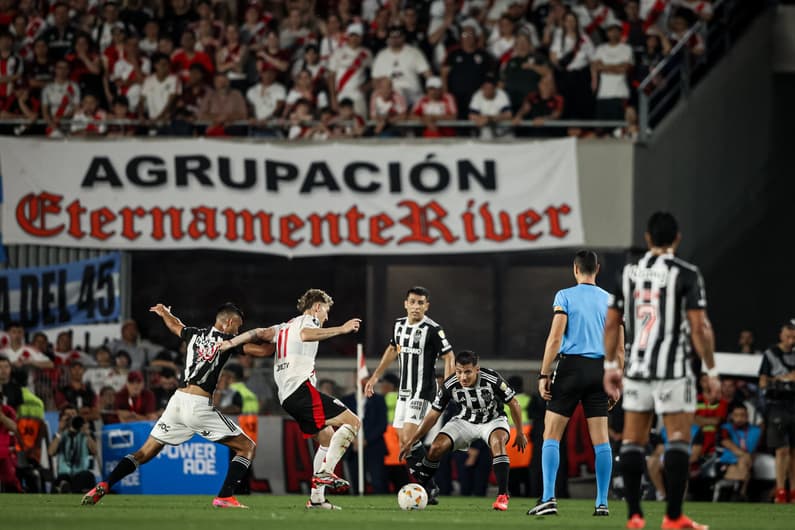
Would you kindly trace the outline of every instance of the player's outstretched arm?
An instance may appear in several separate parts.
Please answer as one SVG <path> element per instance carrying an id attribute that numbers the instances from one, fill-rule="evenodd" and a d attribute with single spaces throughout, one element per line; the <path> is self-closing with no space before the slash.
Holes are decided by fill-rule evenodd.
<path id="1" fill-rule="evenodd" d="M 622 374 L 623 362 L 618 361 L 619 347 L 619 339 L 623 337 L 623 332 L 620 325 L 621 319 L 621 313 L 616 309 L 609 307 L 605 323 L 604 338 L 605 355 L 603 384 L 608 397 L 615 402 L 620 398 L 622 383 Z M 619 349 L 623 352 L 623 346 Z"/>
<path id="2" fill-rule="evenodd" d="M 301 341 L 306 342 L 311 342 L 320 341 L 340 335 L 347 334 L 358 331 L 362 320 L 358 318 L 354 318 L 347 321 L 341 326 L 326 328 L 302 328 L 300 334 Z"/>
<path id="3" fill-rule="evenodd" d="M 405 459 L 410 453 L 412 448 L 416 442 L 424 437 L 437 421 L 441 414 L 442 413 L 432 408 L 426 415 L 414 435 L 401 446 L 399 459 Z"/>
<path id="4" fill-rule="evenodd" d="M 397 347 L 391 344 L 387 346 L 377 367 L 368 381 L 365 386 L 365 396 L 370 397 L 375 394 L 374 388 L 383 374 L 387 367 L 391 365 L 397 357 L 399 351 Z"/>
<path id="5" fill-rule="evenodd" d="M 174 334 L 178 336 L 181 336 L 182 329 L 186 326 L 175 316 L 171 313 L 171 307 L 158 302 L 155 306 L 150 307 L 150 311 L 160 316 L 168 329 Z"/>
<path id="6" fill-rule="evenodd" d="M 272 355 L 275 351 L 275 344 L 271 343 L 259 344 L 250 343 L 243 346 L 243 352 L 247 355 L 258 357 L 268 357 Z"/>
<path id="7" fill-rule="evenodd" d="M 219 351 L 226 351 L 226 350 L 248 344 L 256 340 L 263 341 L 269 343 L 274 341 L 276 334 L 276 326 L 264 328 L 255 328 L 247 331 L 236 336 L 231 339 L 221 342 L 219 346 Z M 246 353 L 257 356 L 258 349 L 250 348 Z M 270 353 L 272 354 L 272 349 Z"/>
<path id="8" fill-rule="evenodd" d="M 511 415 L 516 432 L 516 437 L 512 446 L 519 448 L 520 452 L 524 452 L 528 442 L 523 430 L 521 405 L 515 397 L 508 404 Z"/>
<path id="9" fill-rule="evenodd" d="M 702 360 L 704 371 L 708 376 L 708 381 L 707 388 L 703 389 L 705 396 L 708 400 L 713 400 L 718 398 L 720 394 L 720 386 L 719 375 L 716 365 L 714 355 L 715 344 L 713 331 L 705 309 L 688 309 L 687 316 L 691 329 L 691 338 L 696 351 Z"/>

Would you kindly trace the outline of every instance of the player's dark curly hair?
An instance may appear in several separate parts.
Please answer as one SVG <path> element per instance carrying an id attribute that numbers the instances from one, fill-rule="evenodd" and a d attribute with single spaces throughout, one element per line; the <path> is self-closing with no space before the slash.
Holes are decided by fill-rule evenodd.
<path id="1" fill-rule="evenodd" d="M 333 305 L 333 300 L 325 291 L 318 289 L 309 289 L 297 300 L 297 309 L 302 313 L 308 310 L 316 303 L 321 303 L 328 304 L 329 306 Z"/>
<path id="2" fill-rule="evenodd" d="M 226 302 L 219 307 L 216 312 L 216 320 L 221 319 L 222 320 L 236 316 L 242 320 L 244 319 L 244 315 L 241 309 L 240 309 L 234 304 L 230 302 Z"/>
<path id="3" fill-rule="evenodd" d="M 414 294 L 418 296 L 424 296 L 426 299 L 426 301 L 430 301 L 430 293 L 428 289 L 424 287 L 420 286 L 413 286 L 407 290 L 406 299 L 408 299 L 409 295 Z"/>

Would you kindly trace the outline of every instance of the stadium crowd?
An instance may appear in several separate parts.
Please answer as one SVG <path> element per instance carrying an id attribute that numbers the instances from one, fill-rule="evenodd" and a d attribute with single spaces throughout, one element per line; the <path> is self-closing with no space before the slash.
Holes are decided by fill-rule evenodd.
<path id="1" fill-rule="evenodd" d="M 200 135 L 211 136 L 257 136 L 320 140 L 368 135 L 392 137 L 415 133 L 427 137 L 473 134 L 483 137 L 538 135 L 538 127 L 518 126 L 521 121 L 537 126 L 554 119 L 627 121 L 613 133 L 633 138 L 637 132 L 637 86 L 699 19 L 708 20 L 713 14 L 710 0 L 422 0 L 414 2 L 371 0 L 234 0 L 0 0 L 0 121 L 0 134 L 64 136 Z M 685 45 L 695 57 L 705 52 L 704 38 L 696 32 Z M 471 127 L 458 130 L 436 125 L 440 120 L 470 121 Z M 561 134 L 594 135 L 594 129 L 555 129 Z"/>
<path id="2" fill-rule="evenodd" d="M 123 321 L 119 337 L 87 352 L 73 344 L 71 332 L 61 331 L 52 345 L 43 332 L 27 334 L 19 323 L 10 323 L 0 337 L 0 492 L 87 491 L 95 481 L 98 430 L 104 424 L 157 419 L 180 384 L 185 343 L 173 351 L 142 339 L 134 320 Z M 792 452 L 778 425 L 782 420 L 779 412 L 795 408 L 795 321 L 782 325 L 778 342 L 762 352 L 754 345 L 751 331 L 741 332 L 736 352 L 761 356 L 760 377 L 723 378 L 721 397 L 712 403 L 699 396 L 692 441 L 690 495 L 697 499 L 795 502 L 794 463 L 785 461 Z M 398 440 L 391 423 L 397 399 L 397 377 L 387 373 L 378 387 L 378 394 L 366 402 L 365 457 L 369 492 L 386 493 L 408 482 L 408 470 L 398 457 Z M 249 418 L 258 414 L 280 414 L 271 373 L 262 360 L 240 355 L 226 364 L 213 399 L 218 410 L 239 417 L 243 429 Z M 514 495 L 534 496 L 540 494 L 540 452 L 545 408 L 540 396 L 522 392 L 524 378 L 515 374 L 509 380 L 523 409 L 533 448 L 524 458 L 512 456 L 511 488 Z M 491 475 L 488 447 L 475 444 L 466 452 L 458 452 L 445 460 L 436 477 L 445 495 L 455 490 L 464 495 L 485 495 Z M 647 495 L 652 499 L 665 499 L 665 483 L 661 459 L 667 439 L 664 430 L 655 430 L 647 452 Z M 342 390 L 332 379 L 320 380 L 319 390 L 338 397 L 355 411 L 355 393 Z M 619 445 L 623 414 L 619 403 L 610 416 L 610 434 L 613 445 Z M 59 427 L 51 433 L 45 421 L 45 411 L 58 411 Z M 349 451 L 347 475 L 356 480 L 354 451 Z M 777 488 L 769 470 L 781 466 Z M 618 472 L 612 487 L 616 495 L 622 494 Z M 439 422 L 449 419 L 454 411 L 448 410 Z M 568 495 L 564 479 L 560 496 Z M 789 489 L 784 485 L 789 474 Z"/>

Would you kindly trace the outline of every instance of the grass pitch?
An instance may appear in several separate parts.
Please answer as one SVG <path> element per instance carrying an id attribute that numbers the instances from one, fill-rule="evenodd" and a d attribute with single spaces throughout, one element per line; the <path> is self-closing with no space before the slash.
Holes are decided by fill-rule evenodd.
<path id="1" fill-rule="evenodd" d="M 305 496 L 271 496 L 259 495 L 239 498 L 250 510 L 215 509 L 211 505 L 212 498 L 208 496 L 176 496 L 108 495 L 96 506 L 80 506 L 80 495 L 0 495 L 0 529 L 109 530 L 234 530 L 271 528 L 281 530 L 338 530 L 398 529 L 425 530 L 509 528 L 534 529 L 618 529 L 624 527 L 626 510 L 624 502 L 612 500 L 610 517 L 592 517 L 593 503 L 588 500 L 563 500 L 559 502 L 560 515 L 555 517 L 529 517 L 524 514 L 535 501 L 524 498 L 513 498 L 508 512 L 496 512 L 491 509 L 493 499 L 476 497 L 449 497 L 440 499 L 440 505 L 414 512 L 400 511 L 395 496 L 336 496 L 329 499 L 342 507 L 342 511 L 308 511 L 304 509 Z M 729 529 L 795 529 L 795 505 L 707 503 L 686 503 L 686 513 L 697 521 L 709 525 L 712 530 Z M 644 506 L 648 529 L 659 528 L 664 506 L 658 502 L 645 502 Z"/>

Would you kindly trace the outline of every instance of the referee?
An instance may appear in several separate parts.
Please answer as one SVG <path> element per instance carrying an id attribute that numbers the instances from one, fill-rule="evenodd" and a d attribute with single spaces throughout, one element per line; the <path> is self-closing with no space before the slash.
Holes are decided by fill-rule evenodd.
<path id="1" fill-rule="evenodd" d="M 594 516 L 608 516 L 607 495 L 612 468 L 612 454 L 608 437 L 608 397 L 603 388 L 604 326 L 608 305 L 609 294 L 594 283 L 599 267 L 597 255 L 594 251 L 582 250 L 575 255 L 573 270 L 577 285 L 557 292 L 553 304 L 554 314 L 539 375 L 539 393 L 547 403 L 542 451 L 543 493 L 536 506 L 528 511 L 527 515 L 556 515 L 558 511 L 555 496 L 555 482 L 560 462 L 560 449 L 559 444 L 568 422 L 578 403 L 582 402 L 595 455 L 597 489 Z M 552 366 L 556 356 L 558 360 L 556 370 L 552 373 Z"/>

